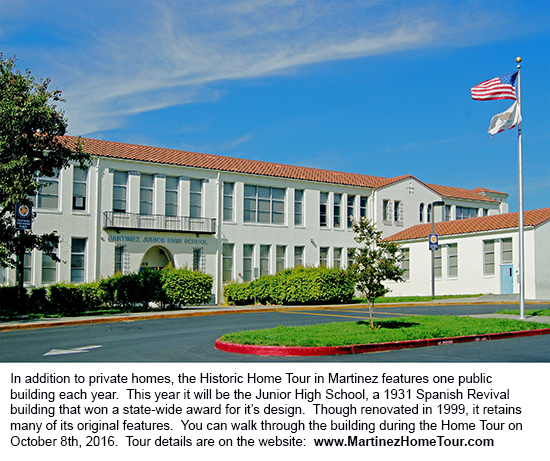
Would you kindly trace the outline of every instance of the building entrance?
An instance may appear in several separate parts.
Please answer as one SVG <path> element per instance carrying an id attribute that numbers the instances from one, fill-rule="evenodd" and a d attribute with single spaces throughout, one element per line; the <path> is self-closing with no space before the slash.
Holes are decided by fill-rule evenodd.
<path id="1" fill-rule="evenodd" d="M 173 257 L 169 250 L 163 247 L 159 246 L 154 246 L 149 249 L 144 256 L 142 260 L 140 268 L 141 270 L 148 269 L 161 269 L 165 267 L 170 264 L 174 265 Z"/>

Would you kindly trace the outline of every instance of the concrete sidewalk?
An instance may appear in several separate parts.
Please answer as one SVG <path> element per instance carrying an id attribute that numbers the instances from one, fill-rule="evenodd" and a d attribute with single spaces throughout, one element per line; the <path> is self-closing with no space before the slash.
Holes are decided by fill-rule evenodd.
<path id="1" fill-rule="evenodd" d="M 167 311 L 162 310 L 146 312 L 128 313 L 105 315 L 38 319 L 18 319 L 0 323 L 0 331 L 22 330 L 62 326 L 69 326 L 102 323 L 135 321 L 144 320 L 189 317 L 211 315 L 219 315 L 273 311 L 294 310 L 366 308 L 367 304 L 347 304 L 343 305 L 318 305 L 296 306 L 265 306 L 261 305 L 249 306 L 219 306 L 215 305 L 195 306 L 177 310 Z M 485 295 L 475 298 L 457 298 L 418 302 L 396 303 L 378 303 L 374 309 L 402 306 L 437 305 L 448 305 L 465 304 L 469 305 L 482 304 L 512 304 L 519 303 L 519 295 Z M 519 311 L 517 315 L 487 314 L 474 315 L 474 317 L 487 318 L 503 318 L 518 319 Z M 524 320 L 535 322 L 550 323 L 550 317 L 536 316 L 529 316 Z M 550 304 L 550 301 L 532 301 L 526 300 L 526 303 L 531 305 L 530 310 L 541 304 Z"/>

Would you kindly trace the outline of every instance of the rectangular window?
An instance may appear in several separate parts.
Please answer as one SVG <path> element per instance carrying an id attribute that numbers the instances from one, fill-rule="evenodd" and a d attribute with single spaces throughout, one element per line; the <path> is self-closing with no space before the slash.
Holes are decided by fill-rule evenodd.
<path id="1" fill-rule="evenodd" d="M 234 244 L 223 243 L 222 255 L 223 259 L 222 261 L 223 279 L 224 284 L 233 280 L 233 258 Z"/>
<path id="2" fill-rule="evenodd" d="M 347 263 L 348 267 L 350 267 L 354 264 L 355 260 L 355 253 L 356 249 L 354 248 L 348 248 L 347 251 Z"/>
<path id="3" fill-rule="evenodd" d="M 502 239 L 502 263 L 512 263 L 513 261 L 513 255 L 512 238 L 505 238 L 507 239 Z"/>
<path id="4" fill-rule="evenodd" d="M 74 238 L 73 236 L 71 244 L 71 282 L 80 283 L 85 281 L 85 264 L 86 242 L 86 238 Z"/>
<path id="5" fill-rule="evenodd" d="M 484 248 L 484 275 L 494 275 L 495 271 L 495 252 L 494 254 L 495 240 L 488 240 L 483 242 Z"/>
<path id="6" fill-rule="evenodd" d="M 458 277 L 458 254 L 457 243 L 448 245 L 448 277 Z"/>
<path id="7" fill-rule="evenodd" d="M 320 247 L 320 251 L 319 264 L 321 266 L 327 267 L 328 263 L 328 259 L 329 247 Z"/>
<path id="8" fill-rule="evenodd" d="M 128 172 L 119 171 L 115 171 L 113 177 L 113 211 L 118 212 L 126 212 L 127 196 L 127 190 Z"/>
<path id="9" fill-rule="evenodd" d="M 366 218 L 367 216 L 367 198 L 369 198 L 365 196 L 361 196 L 360 199 L 360 217 L 362 218 Z"/>
<path id="10" fill-rule="evenodd" d="M 72 206 L 73 210 L 85 210 L 86 208 L 87 179 L 88 172 L 88 168 L 83 169 L 74 165 L 73 170 L 73 201 Z"/>
<path id="11" fill-rule="evenodd" d="M 29 252 L 25 252 L 24 256 L 23 265 L 23 279 L 24 283 L 31 283 L 32 281 L 32 254 Z"/>
<path id="12" fill-rule="evenodd" d="M 410 249 L 408 248 L 401 248 L 402 261 L 401 262 L 401 267 L 405 272 L 403 273 L 403 277 L 406 281 L 410 279 Z"/>
<path id="13" fill-rule="evenodd" d="M 303 246 L 295 246 L 294 249 L 294 267 L 300 266 L 304 266 L 304 255 L 305 247 Z"/>
<path id="14" fill-rule="evenodd" d="M 56 263 L 51 256 L 45 253 L 42 253 L 42 270 L 41 277 L 42 283 L 56 283 Z"/>
<path id="15" fill-rule="evenodd" d="M 6 271 L 4 267 L 0 266 L 0 284 L 2 284 L 6 282 Z"/>
<path id="16" fill-rule="evenodd" d="M 353 226 L 353 219 L 355 215 L 355 195 L 347 195 L 347 228 L 352 228 Z"/>
<path id="17" fill-rule="evenodd" d="M 253 264 L 254 248 L 254 244 L 243 244 L 243 280 L 246 282 L 250 282 L 253 278 L 253 270 L 254 266 Z"/>
<path id="18" fill-rule="evenodd" d="M 153 202 L 154 174 L 146 174 L 142 173 L 140 177 L 140 214 L 145 215 L 153 215 Z"/>
<path id="19" fill-rule="evenodd" d="M 489 214 L 489 209 L 483 209 L 483 216 L 488 216 Z"/>
<path id="20" fill-rule="evenodd" d="M 224 182 L 223 187 L 223 221 L 230 222 L 234 221 L 234 190 L 235 184 L 231 182 Z"/>
<path id="21" fill-rule="evenodd" d="M 341 268 L 342 250 L 342 248 L 336 247 L 334 249 L 334 255 L 333 266 L 336 268 Z"/>
<path id="22" fill-rule="evenodd" d="M 433 251 L 434 265 L 434 275 L 437 279 L 442 277 L 442 258 L 441 245 L 438 250 Z"/>
<path id="23" fill-rule="evenodd" d="M 443 216 L 444 221 L 450 221 L 451 219 L 451 212 L 452 206 L 450 205 L 445 205 L 444 212 L 444 218 Z"/>
<path id="24" fill-rule="evenodd" d="M 202 272 L 204 272 L 204 263 L 205 263 L 204 259 L 203 248 L 201 247 L 197 247 L 193 248 L 193 271 Z"/>
<path id="25" fill-rule="evenodd" d="M 303 214 L 304 208 L 303 200 L 304 198 L 304 190 L 299 190 L 295 190 L 294 211 L 294 215 L 295 217 L 294 222 L 296 226 L 304 226 L 304 218 Z"/>
<path id="26" fill-rule="evenodd" d="M 59 180 L 59 173 L 58 171 L 54 177 L 43 177 L 39 178 L 39 182 L 41 186 L 37 196 L 37 200 L 36 203 L 38 208 L 49 209 L 58 209 L 58 202 Z"/>
<path id="27" fill-rule="evenodd" d="M 456 206 L 456 218 L 457 220 L 477 217 L 477 210 L 476 208 Z"/>
<path id="28" fill-rule="evenodd" d="M 198 179 L 190 179 L 190 218 L 202 218 L 202 180 Z"/>
<path id="29" fill-rule="evenodd" d="M 385 222 L 389 222 L 391 219 L 391 201 L 387 200 L 383 200 L 383 221 Z"/>
<path id="30" fill-rule="evenodd" d="M 123 267 L 124 249 L 124 245 L 117 245 L 115 247 L 114 268 L 115 274 L 118 273 L 123 273 Z"/>
<path id="31" fill-rule="evenodd" d="M 285 269 L 286 257 L 286 246 L 281 245 L 277 245 L 276 248 L 276 273 Z"/>
<path id="32" fill-rule="evenodd" d="M 402 223 L 403 217 L 402 209 L 402 205 L 403 205 L 401 201 L 394 201 L 394 222 L 398 223 Z"/>
<path id="33" fill-rule="evenodd" d="M 341 227 L 341 208 L 342 194 L 334 194 L 334 202 L 333 206 L 334 210 L 334 214 L 333 219 L 334 227 L 337 228 Z"/>
<path id="34" fill-rule="evenodd" d="M 320 226 L 323 227 L 327 227 L 328 223 L 328 218 L 327 214 L 328 210 L 328 193 L 326 192 L 321 192 L 320 195 Z"/>
<path id="35" fill-rule="evenodd" d="M 284 224 L 284 211 L 285 189 L 260 186 L 245 185 L 244 196 L 244 222 L 250 222 L 276 224 Z"/>
<path id="36" fill-rule="evenodd" d="M 165 202 L 165 215 L 167 216 L 174 217 L 178 215 L 178 195 L 179 181 L 179 177 L 173 176 L 167 176 L 166 179 Z"/>
<path id="37" fill-rule="evenodd" d="M 270 261 L 270 253 L 271 245 L 260 245 L 260 276 L 269 275 Z"/>

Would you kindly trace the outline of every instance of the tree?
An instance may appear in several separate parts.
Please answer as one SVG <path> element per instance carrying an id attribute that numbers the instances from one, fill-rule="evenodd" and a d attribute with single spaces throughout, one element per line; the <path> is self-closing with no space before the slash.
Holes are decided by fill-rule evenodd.
<path id="1" fill-rule="evenodd" d="M 83 142 L 79 139 L 74 147 L 67 146 L 62 137 L 67 132 L 67 121 L 62 111 L 57 108 L 56 103 L 63 102 L 60 90 L 48 90 L 50 79 L 36 81 L 28 69 L 24 75 L 15 68 L 16 58 L 5 58 L 0 52 L 0 245 L 0 265 L 4 267 L 16 267 L 18 254 L 35 249 L 40 250 L 51 256 L 54 260 L 59 261 L 55 253 L 59 242 L 59 236 L 54 232 L 37 235 L 29 230 L 17 230 L 15 226 L 15 212 L 16 204 L 30 206 L 41 187 L 47 186 L 48 182 L 39 182 L 39 177 L 54 177 L 58 171 L 74 163 L 84 167 L 88 164 L 90 157 L 83 149 Z"/>
<path id="2" fill-rule="evenodd" d="M 373 224 L 363 216 L 359 221 L 355 220 L 353 226 L 356 242 L 365 246 L 354 250 L 354 261 L 347 270 L 356 283 L 356 287 L 365 297 L 368 303 L 371 328 L 374 329 L 373 311 L 376 298 L 384 295 L 391 290 L 382 283 L 386 281 L 403 281 L 404 271 L 401 267 L 402 257 L 397 243 L 381 240 L 382 232 L 376 230 Z"/>

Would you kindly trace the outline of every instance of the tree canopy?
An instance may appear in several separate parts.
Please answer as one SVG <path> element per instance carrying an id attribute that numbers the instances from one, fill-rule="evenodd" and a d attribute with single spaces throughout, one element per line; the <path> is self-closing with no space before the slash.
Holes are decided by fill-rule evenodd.
<path id="1" fill-rule="evenodd" d="M 402 257 L 397 243 L 382 240 L 382 232 L 376 230 L 373 224 L 364 217 L 354 222 L 353 229 L 355 233 L 355 241 L 363 246 L 355 250 L 353 255 L 354 261 L 347 270 L 356 282 L 356 287 L 368 299 L 371 328 L 374 328 L 373 313 L 375 299 L 387 293 L 391 290 L 384 285 L 384 281 L 403 281 L 404 270 L 401 266 Z"/>
<path id="2" fill-rule="evenodd" d="M 38 235 L 30 231 L 18 231 L 15 227 L 15 208 L 17 204 L 32 206 L 34 197 L 47 183 L 39 181 L 39 177 L 54 177 L 58 171 L 74 163 L 83 167 L 87 165 L 90 157 L 83 149 L 83 144 L 80 140 L 70 148 L 64 143 L 63 137 L 67 131 L 67 121 L 62 110 L 58 109 L 56 104 L 64 101 L 59 90 L 49 90 L 50 79 L 37 81 L 28 70 L 23 74 L 15 68 L 16 58 L 5 58 L 0 52 L 0 257 L 0 265 L 6 267 L 15 267 L 19 235 L 26 252 L 36 248 L 59 260 L 55 255 L 60 237 L 54 232 Z"/>

